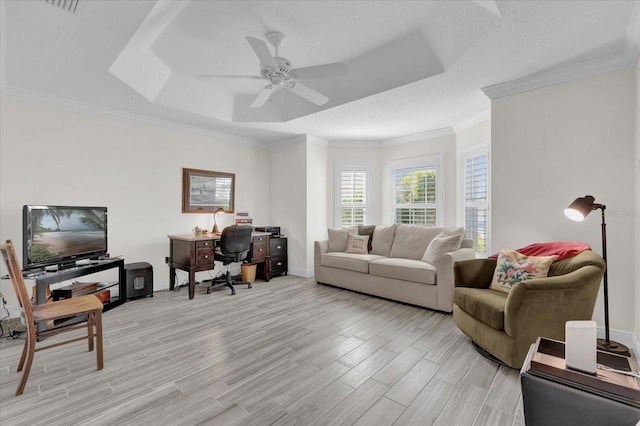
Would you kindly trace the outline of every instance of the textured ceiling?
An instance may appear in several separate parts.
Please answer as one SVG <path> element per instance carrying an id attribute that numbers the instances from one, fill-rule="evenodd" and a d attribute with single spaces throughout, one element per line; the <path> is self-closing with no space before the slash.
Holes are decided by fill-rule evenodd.
<path id="1" fill-rule="evenodd" d="M 538 76 L 569 75 L 576 69 L 602 69 L 634 63 L 637 53 L 638 27 L 636 2 L 629 1 L 340 1 L 120 1 L 82 0 L 75 15 L 41 1 L 1 1 L 1 79 L 3 93 L 152 118 L 249 139 L 268 142 L 304 132 L 328 140 L 383 140 L 458 126 L 488 112 L 491 102 L 481 89 L 515 80 L 522 81 Z M 331 98 L 325 105 L 317 106 L 286 91 L 275 93 L 262 108 L 248 108 L 266 81 L 203 79 L 199 74 L 230 74 L 257 75 L 261 65 L 246 40 L 246 35 L 263 39 L 268 31 L 280 31 L 287 36 L 278 53 L 301 67 L 337 62 L 348 64 L 347 76 L 308 81 L 308 85 Z M 553 81 L 546 77 L 535 81 Z"/>

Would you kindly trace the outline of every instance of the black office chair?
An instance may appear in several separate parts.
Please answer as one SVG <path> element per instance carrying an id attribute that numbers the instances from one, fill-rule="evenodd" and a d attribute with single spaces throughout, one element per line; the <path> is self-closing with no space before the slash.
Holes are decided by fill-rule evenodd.
<path id="1" fill-rule="evenodd" d="M 251 245 L 251 241 L 252 227 L 245 225 L 233 225 L 223 229 L 220 241 L 220 247 L 215 250 L 214 255 L 214 260 L 222 262 L 227 268 L 226 275 L 224 281 L 220 282 L 213 281 L 207 289 L 208 295 L 214 289 L 223 286 L 230 287 L 232 296 L 236 294 L 234 285 L 248 284 L 248 288 L 253 288 L 250 282 L 233 281 L 230 272 L 230 263 L 241 262 L 247 258 Z"/>

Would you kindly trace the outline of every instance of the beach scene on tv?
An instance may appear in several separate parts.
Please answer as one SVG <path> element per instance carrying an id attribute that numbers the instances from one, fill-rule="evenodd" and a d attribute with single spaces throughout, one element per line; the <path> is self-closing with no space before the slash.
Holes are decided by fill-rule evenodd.
<path id="1" fill-rule="evenodd" d="M 104 210 L 90 209 L 45 209 L 32 211 L 32 233 L 31 262 L 35 263 L 44 262 L 64 257 L 73 256 L 91 252 L 105 250 L 106 215 Z"/>

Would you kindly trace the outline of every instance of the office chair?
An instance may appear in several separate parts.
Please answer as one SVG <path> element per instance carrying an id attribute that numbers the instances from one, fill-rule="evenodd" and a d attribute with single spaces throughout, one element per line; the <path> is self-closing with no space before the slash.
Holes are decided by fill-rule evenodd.
<path id="1" fill-rule="evenodd" d="M 251 245 L 251 241 L 252 227 L 245 225 L 234 225 L 223 228 L 220 241 L 220 247 L 214 252 L 214 260 L 222 262 L 227 268 L 225 278 L 223 282 L 218 282 L 212 281 L 212 283 L 207 289 L 208 295 L 214 289 L 223 286 L 229 287 L 232 291 L 231 295 L 236 295 L 234 285 L 248 284 L 248 288 L 253 288 L 250 282 L 233 281 L 230 271 L 230 263 L 241 262 L 247 258 Z"/>
<path id="2" fill-rule="evenodd" d="M 16 391 L 16 396 L 23 393 L 31 368 L 35 352 L 65 344 L 82 340 L 88 340 L 88 350 L 93 351 L 96 345 L 96 362 L 98 371 L 103 369 L 102 303 L 94 294 L 86 295 L 39 305 L 32 305 L 16 254 L 15 250 L 11 241 L 7 239 L 6 244 L 0 246 L 0 251 L 5 260 L 9 275 L 21 307 L 21 312 L 26 323 L 27 333 L 21 357 L 18 364 L 17 371 L 22 371 L 22 375 Z M 77 329 L 86 329 L 85 335 L 64 340 L 55 340 L 46 346 L 36 346 L 36 342 L 40 342 L 46 337 Z M 38 324 L 62 319 L 72 318 L 64 323 L 43 330 L 38 330 Z"/>

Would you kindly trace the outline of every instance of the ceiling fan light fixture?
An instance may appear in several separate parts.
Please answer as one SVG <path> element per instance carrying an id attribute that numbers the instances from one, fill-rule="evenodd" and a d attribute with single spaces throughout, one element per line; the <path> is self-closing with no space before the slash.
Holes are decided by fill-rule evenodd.
<path id="1" fill-rule="evenodd" d="M 314 104 L 320 106 L 328 102 L 329 98 L 323 94 L 298 81 L 299 80 L 341 76 L 347 73 L 347 66 L 343 63 L 335 63 L 312 66 L 295 69 L 292 62 L 288 59 L 278 55 L 278 48 L 285 40 L 284 34 L 274 31 L 266 34 L 266 39 L 275 47 L 275 54 L 272 55 L 265 41 L 248 35 L 246 38 L 252 49 L 260 61 L 260 75 L 259 79 L 269 81 L 268 85 L 264 87 L 251 104 L 250 108 L 257 108 L 263 106 L 274 91 L 281 87 L 286 87 L 289 91 Z M 249 76 L 213 75 L 201 75 L 201 77 L 236 78 L 256 78 Z"/>

